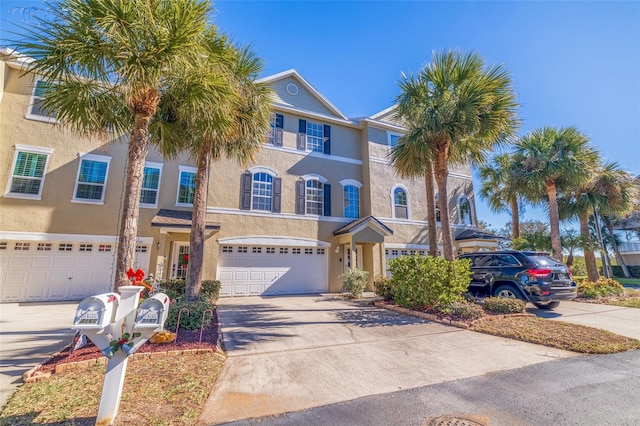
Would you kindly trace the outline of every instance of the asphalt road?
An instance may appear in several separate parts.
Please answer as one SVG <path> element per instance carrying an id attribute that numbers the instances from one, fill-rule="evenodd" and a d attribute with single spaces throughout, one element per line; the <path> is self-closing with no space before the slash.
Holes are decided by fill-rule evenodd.
<path id="1" fill-rule="evenodd" d="M 240 421 L 230 424 L 237 425 L 358 425 L 428 425 L 433 418 L 444 415 L 455 415 L 491 426 L 550 425 L 615 425 L 619 426 L 640 424 L 640 349 L 612 355 L 588 355 L 548 362 L 512 370 L 408 390 L 372 396 L 273 417 Z M 467 421 L 458 423 L 462 425 L 474 424 Z"/>

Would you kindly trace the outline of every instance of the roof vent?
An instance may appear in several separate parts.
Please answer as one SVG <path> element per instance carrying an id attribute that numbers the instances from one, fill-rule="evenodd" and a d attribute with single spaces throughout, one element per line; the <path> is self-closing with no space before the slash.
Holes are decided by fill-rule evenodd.
<path id="1" fill-rule="evenodd" d="M 298 87 L 294 84 L 293 83 L 289 83 L 288 85 L 287 83 L 286 89 L 287 93 L 291 95 L 297 95 L 299 91 Z"/>

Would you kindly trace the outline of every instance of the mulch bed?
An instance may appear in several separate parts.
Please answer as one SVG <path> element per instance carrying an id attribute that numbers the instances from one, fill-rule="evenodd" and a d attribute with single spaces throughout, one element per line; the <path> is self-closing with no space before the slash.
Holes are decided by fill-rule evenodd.
<path id="1" fill-rule="evenodd" d="M 201 349 L 216 351 L 218 339 L 219 331 L 218 327 L 219 325 L 217 311 L 214 310 L 213 316 L 209 326 L 202 329 L 202 339 L 200 342 L 200 329 L 196 330 L 179 330 L 175 341 L 171 343 L 159 344 L 152 344 L 147 342 L 140 347 L 136 353 L 147 353 Z M 104 356 L 97 347 L 92 343 L 90 339 L 87 339 L 87 345 L 70 353 L 71 345 L 68 346 L 60 352 L 56 354 L 36 369 L 37 373 L 46 373 L 55 371 L 57 365 L 94 360 Z M 175 330 L 168 330 L 171 331 L 175 333 Z"/>

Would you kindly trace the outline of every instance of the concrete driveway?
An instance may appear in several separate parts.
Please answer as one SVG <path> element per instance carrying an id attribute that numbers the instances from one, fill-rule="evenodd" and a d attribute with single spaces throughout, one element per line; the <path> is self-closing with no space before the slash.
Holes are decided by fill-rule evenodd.
<path id="1" fill-rule="evenodd" d="M 601 304 L 597 304 L 563 301 L 558 307 L 551 311 L 540 310 L 535 308 L 527 309 L 530 312 L 535 314 L 539 317 L 579 324 L 607 330 L 620 335 L 640 339 L 640 309 L 614 306 Z"/>
<path id="2" fill-rule="evenodd" d="M 5 405 L 11 395 L 22 382 L 22 374 L 37 365 L 62 348 L 71 341 L 73 334 L 71 327 L 78 302 L 50 302 L 46 303 L 16 303 L 0 304 L 0 407 Z"/>
<path id="3" fill-rule="evenodd" d="M 404 389 L 408 389 L 522 367 L 555 359 L 576 356 L 574 353 L 473 332 L 394 313 L 359 302 L 346 301 L 331 295 L 326 296 L 225 298 L 219 300 L 218 308 L 228 358 L 203 412 L 202 419 L 205 423 L 214 424 L 299 410 Z"/>

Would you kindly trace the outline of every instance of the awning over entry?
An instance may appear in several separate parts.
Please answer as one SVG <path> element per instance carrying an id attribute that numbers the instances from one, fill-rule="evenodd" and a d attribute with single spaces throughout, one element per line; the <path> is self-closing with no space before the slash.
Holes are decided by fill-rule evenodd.
<path id="1" fill-rule="evenodd" d="M 363 242 L 369 242 L 374 243 L 383 242 L 385 237 L 393 235 L 393 230 L 388 227 L 379 220 L 373 216 L 367 216 L 356 220 L 334 231 L 334 236 L 338 237 L 343 236 L 350 236 L 354 241 Z"/>
<path id="2" fill-rule="evenodd" d="M 151 222 L 152 227 L 161 227 L 161 233 L 174 232 L 189 232 L 192 224 L 192 211 L 187 211 L 164 209 L 160 209 Z M 207 221 L 205 227 L 206 231 L 220 231 L 220 224 L 217 222 L 213 222 Z"/>

